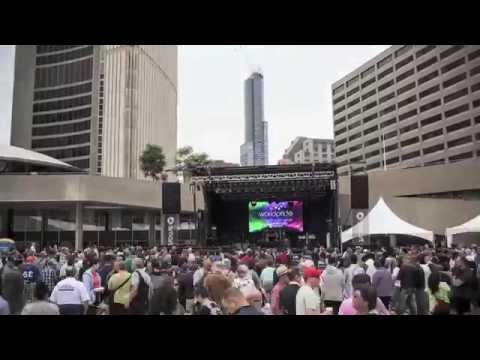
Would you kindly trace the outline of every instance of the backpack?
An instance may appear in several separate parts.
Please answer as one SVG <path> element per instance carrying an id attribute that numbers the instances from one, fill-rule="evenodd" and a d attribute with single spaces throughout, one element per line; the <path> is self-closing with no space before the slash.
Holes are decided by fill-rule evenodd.
<path id="1" fill-rule="evenodd" d="M 141 315 L 146 314 L 149 307 L 149 287 L 145 281 L 143 277 L 139 271 L 135 271 L 139 277 L 139 283 L 137 291 L 137 295 L 135 297 L 132 302 L 132 310 L 134 314 Z"/>

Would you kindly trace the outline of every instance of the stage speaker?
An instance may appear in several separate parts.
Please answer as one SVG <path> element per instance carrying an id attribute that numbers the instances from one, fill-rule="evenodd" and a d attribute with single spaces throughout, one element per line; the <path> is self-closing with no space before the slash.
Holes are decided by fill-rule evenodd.
<path id="1" fill-rule="evenodd" d="M 162 183 L 162 207 L 163 213 L 168 214 L 179 214 L 181 211 L 180 183 Z"/>
<path id="2" fill-rule="evenodd" d="M 369 209 L 369 192 L 368 179 L 368 175 L 352 175 L 351 178 L 351 209 Z"/>

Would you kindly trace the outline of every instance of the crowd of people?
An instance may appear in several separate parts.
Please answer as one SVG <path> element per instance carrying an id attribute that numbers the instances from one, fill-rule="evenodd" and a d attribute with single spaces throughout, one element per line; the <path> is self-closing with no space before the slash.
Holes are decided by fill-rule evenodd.
<path id="1" fill-rule="evenodd" d="M 359 247 L 346 249 L 342 254 L 338 249 L 306 248 L 296 253 L 289 249 L 251 247 L 245 250 L 235 249 L 198 249 L 170 247 L 146 249 L 135 247 L 120 249 L 100 249 L 94 246 L 78 251 L 53 246 L 37 253 L 34 247 L 24 250 L 13 250 L 3 254 L 0 263 L 0 314 L 27 315 L 316 315 L 460 315 L 476 313 L 480 306 L 480 253 L 475 246 L 455 249 L 446 249 L 412 246 L 403 248 L 370 250 Z"/>

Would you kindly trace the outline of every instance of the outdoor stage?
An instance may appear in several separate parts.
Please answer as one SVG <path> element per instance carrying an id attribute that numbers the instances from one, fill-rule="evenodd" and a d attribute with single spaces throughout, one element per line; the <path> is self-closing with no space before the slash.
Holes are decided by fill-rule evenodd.
<path id="1" fill-rule="evenodd" d="M 202 190 L 205 203 L 205 210 L 201 219 L 204 245 L 213 246 L 240 243 L 258 244 L 276 246 L 287 243 L 293 247 L 304 246 L 309 238 L 309 245 L 327 245 L 327 234 L 330 233 L 331 246 L 337 243 L 337 220 L 334 214 L 338 213 L 337 208 L 337 178 L 335 164 L 304 164 L 295 165 L 244 167 L 208 168 L 195 169 L 192 180 L 196 187 Z M 255 220 L 258 227 L 259 219 L 253 219 L 253 213 L 262 215 L 267 214 L 274 218 L 262 219 L 260 228 L 253 228 Z M 275 218 L 286 214 L 296 217 L 295 219 Z M 262 206 L 273 211 L 268 212 L 256 209 Z"/>

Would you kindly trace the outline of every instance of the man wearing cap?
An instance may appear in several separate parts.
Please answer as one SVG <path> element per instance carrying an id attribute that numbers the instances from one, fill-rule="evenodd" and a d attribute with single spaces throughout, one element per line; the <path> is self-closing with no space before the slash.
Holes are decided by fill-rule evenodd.
<path id="1" fill-rule="evenodd" d="M 320 271 L 314 267 L 310 267 L 305 269 L 303 275 L 304 275 L 305 283 L 298 291 L 296 297 L 296 315 L 320 315 L 321 313 L 319 285 L 320 279 Z"/>
<path id="2" fill-rule="evenodd" d="M 276 269 L 276 273 L 278 281 L 272 290 L 271 299 L 271 309 L 273 315 L 281 315 L 283 314 L 280 308 L 279 303 L 280 295 L 280 291 L 287 286 L 289 282 L 288 273 L 288 269 L 285 265 L 281 265 Z"/>
<path id="3" fill-rule="evenodd" d="M 74 278 L 76 269 L 72 266 L 66 267 L 66 278 L 58 283 L 53 290 L 50 301 L 58 305 L 61 315 L 82 315 L 86 313 L 88 309 L 88 305 L 90 301 L 90 296 L 84 284 Z"/>

